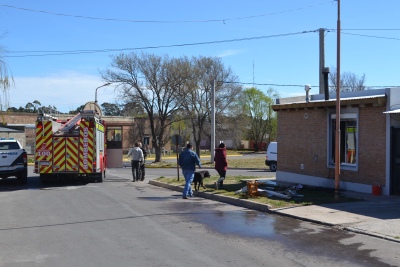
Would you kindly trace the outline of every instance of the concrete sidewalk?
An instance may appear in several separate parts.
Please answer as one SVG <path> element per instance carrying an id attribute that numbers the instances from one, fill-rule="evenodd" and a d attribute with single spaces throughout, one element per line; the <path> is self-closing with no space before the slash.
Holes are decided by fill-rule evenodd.
<path id="1" fill-rule="evenodd" d="M 400 243 L 400 196 L 375 196 L 368 194 L 362 194 L 350 192 L 344 192 L 346 196 L 362 199 L 363 201 L 340 203 L 321 205 L 314 205 L 270 210 L 275 213 L 300 219 L 326 225 L 338 227 L 347 230 L 389 240 Z"/>
<path id="2" fill-rule="evenodd" d="M 314 205 L 276 209 L 272 209 L 267 205 L 254 202 L 250 200 L 243 200 L 225 196 L 195 191 L 195 196 L 201 197 L 243 207 L 247 208 L 291 217 L 302 220 L 335 227 L 354 232 L 372 236 L 400 243 L 400 196 L 374 196 L 371 194 L 361 194 L 353 192 L 345 192 L 344 195 L 355 198 L 362 199 L 362 201 L 330 204 L 322 205 Z M 149 183 L 158 186 L 181 192 L 184 187 L 178 186 L 170 185 L 156 181 L 150 179 Z"/>

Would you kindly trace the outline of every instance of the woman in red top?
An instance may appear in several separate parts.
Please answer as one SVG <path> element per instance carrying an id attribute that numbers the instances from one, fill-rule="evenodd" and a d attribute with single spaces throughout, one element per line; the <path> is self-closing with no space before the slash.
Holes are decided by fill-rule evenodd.
<path id="1" fill-rule="evenodd" d="M 226 152 L 226 147 L 224 143 L 220 143 L 220 145 L 215 150 L 215 155 L 214 159 L 215 163 L 215 169 L 218 173 L 220 176 L 220 177 L 217 182 L 217 185 L 220 187 L 218 188 L 223 188 L 223 180 L 224 180 L 226 176 L 227 166 L 228 166 Z"/>

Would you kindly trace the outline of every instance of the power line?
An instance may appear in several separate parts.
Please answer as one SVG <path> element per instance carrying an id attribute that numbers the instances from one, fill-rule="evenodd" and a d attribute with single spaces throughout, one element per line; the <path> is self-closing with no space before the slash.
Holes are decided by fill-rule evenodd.
<path id="1" fill-rule="evenodd" d="M 252 15 L 243 17 L 229 18 L 221 19 L 199 20 L 130 20 L 126 19 L 106 18 L 77 15 L 59 13 L 41 10 L 37 10 L 14 6 L 10 5 L 0 4 L 2 6 L 8 8 L 16 9 L 30 12 L 41 13 L 51 15 L 61 16 L 68 17 L 83 19 L 97 20 L 108 21 L 122 22 L 135 23 L 204 23 L 217 22 L 221 22 L 225 23 L 226 21 L 241 20 L 250 19 L 269 16 L 298 11 L 301 10 L 318 6 L 323 5 L 328 3 L 332 3 L 332 1 L 329 1 L 316 4 L 284 11 L 268 13 L 259 15 Z"/>
<path id="2" fill-rule="evenodd" d="M 341 29 L 341 31 L 400 31 L 400 29 L 390 29 L 386 28 L 388 29 Z M 336 29 L 328 29 L 326 30 L 330 30 L 334 31 Z"/>
<path id="3" fill-rule="evenodd" d="M 56 56 L 65 55 L 82 54 L 97 53 L 129 51 L 136 50 L 142 50 L 163 48 L 178 47 L 213 44 L 235 42 L 246 41 L 262 39 L 273 38 L 298 35 L 316 32 L 319 30 L 310 30 L 306 31 L 292 33 L 280 34 L 264 36 L 253 37 L 243 38 L 224 40 L 204 42 L 190 43 L 182 44 L 178 44 L 159 46 L 151 46 L 136 48 L 107 49 L 89 50 L 80 50 L 58 51 L 8 51 L 7 54 L 14 53 L 41 53 L 43 54 L 21 55 L 4 55 L 4 57 L 26 57 L 49 56 Z"/>
<path id="4" fill-rule="evenodd" d="M 347 35 L 351 35 L 363 37 L 374 38 L 380 39 L 395 40 L 400 40 L 400 38 L 392 37 L 379 36 L 373 35 L 358 34 L 356 33 L 342 32 L 343 30 L 341 32 L 341 33 Z M 400 29 L 385 29 L 388 31 L 399 31 Z M 332 29 L 328 29 L 328 31 L 336 32 L 336 30 Z M 386 30 L 384 29 L 380 29 L 381 31 Z M 363 29 L 359 29 L 357 30 L 361 30 Z"/>
<path id="5" fill-rule="evenodd" d="M 304 87 L 304 83 L 303 85 L 287 84 L 277 84 L 263 83 L 259 83 L 237 82 L 231 82 L 223 81 L 219 81 L 217 82 L 232 84 L 250 85 L 266 86 L 270 86 L 287 87 Z"/>
<path id="6" fill-rule="evenodd" d="M 237 82 L 219 81 L 217 82 L 232 84 L 251 85 L 264 86 L 268 86 L 287 87 L 297 87 L 304 88 L 304 84 L 300 85 L 294 84 L 277 84 L 265 83 L 261 83 Z M 400 85 L 389 85 L 371 86 L 366 85 L 363 87 L 368 88 L 387 88 L 400 87 Z M 320 86 L 311 85 L 310 86 L 314 88 L 318 88 Z M 336 87 L 334 86 L 329 86 L 332 87 Z"/>
<path id="7" fill-rule="evenodd" d="M 280 34 L 264 36 L 253 37 L 222 40 L 203 42 L 191 43 L 177 44 L 157 46 L 151 46 L 135 48 L 120 48 L 114 49 L 110 48 L 102 49 L 74 50 L 54 51 L 5 51 L 5 53 L 10 54 L 28 53 L 32 53 L 32 55 L 5 55 L 2 57 L 29 57 L 52 56 L 70 55 L 79 54 L 101 53 L 112 52 L 130 51 L 137 50 L 142 50 L 163 48 L 178 47 L 213 44 L 234 42 L 247 41 L 261 39 L 273 38 L 310 33 L 319 31 L 317 30 L 307 30 L 309 31 L 304 31 L 292 33 Z M 384 39 L 391 40 L 400 40 L 400 38 L 379 36 L 351 33 L 343 32 L 343 34 L 358 36 L 363 37 Z M 344 29 L 347 30 L 367 30 L 396 31 L 400 30 L 400 29 Z M 336 29 L 325 29 L 329 32 L 336 32 Z M 43 53 L 41 54 L 33 54 L 35 53 Z"/>
<path id="8" fill-rule="evenodd" d="M 363 37 L 374 38 L 381 39 L 396 40 L 400 40 L 400 38 L 390 37 L 377 36 L 367 35 L 362 34 L 348 33 L 343 32 L 342 34 L 351 35 Z"/>

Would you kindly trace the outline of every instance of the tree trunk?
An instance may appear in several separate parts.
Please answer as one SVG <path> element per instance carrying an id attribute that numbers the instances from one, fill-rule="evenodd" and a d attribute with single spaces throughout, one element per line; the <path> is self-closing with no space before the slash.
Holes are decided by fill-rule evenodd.
<path id="1" fill-rule="evenodd" d="M 200 150 L 200 143 L 201 141 L 200 140 L 196 140 L 195 143 L 196 148 L 196 152 L 200 159 L 200 153 L 201 155 Z"/>

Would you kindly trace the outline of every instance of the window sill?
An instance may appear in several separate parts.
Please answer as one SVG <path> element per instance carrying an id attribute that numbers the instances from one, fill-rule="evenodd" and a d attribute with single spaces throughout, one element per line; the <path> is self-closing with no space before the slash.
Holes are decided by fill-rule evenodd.
<path id="1" fill-rule="evenodd" d="M 358 171 L 358 165 L 356 164 L 351 164 L 344 163 L 340 164 L 340 170 L 354 171 Z M 328 168 L 335 168 L 335 165 L 333 164 L 329 164 Z"/>

